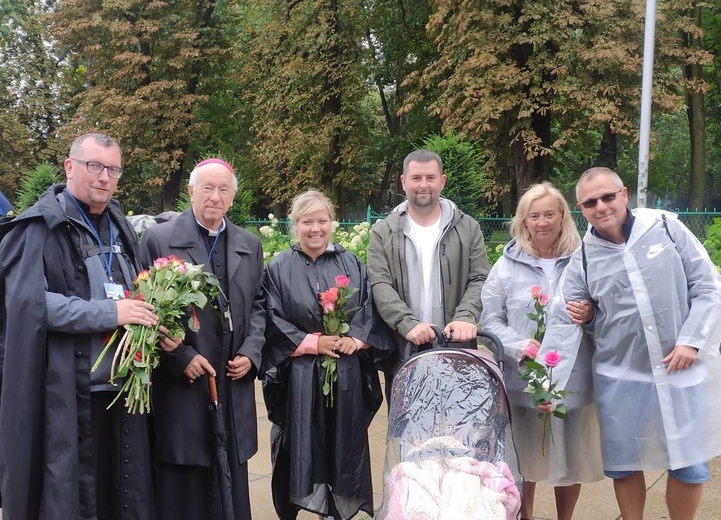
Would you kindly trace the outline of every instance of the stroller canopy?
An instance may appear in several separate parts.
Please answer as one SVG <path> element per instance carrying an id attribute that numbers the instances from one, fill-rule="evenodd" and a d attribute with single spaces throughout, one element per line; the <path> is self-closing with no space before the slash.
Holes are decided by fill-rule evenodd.
<path id="1" fill-rule="evenodd" d="M 474 351 L 446 349 L 424 351 L 410 359 L 399 369 L 394 379 L 388 421 L 388 433 L 384 477 L 384 503 L 379 517 L 397 520 L 411 520 L 417 517 L 413 510 L 421 510 L 430 515 L 423 518 L 450 519 L 510 519 L 516 517 L 520 503 L 521 478 L 511 432 L 509 407 L 501 374 L 493 361 Z"/>

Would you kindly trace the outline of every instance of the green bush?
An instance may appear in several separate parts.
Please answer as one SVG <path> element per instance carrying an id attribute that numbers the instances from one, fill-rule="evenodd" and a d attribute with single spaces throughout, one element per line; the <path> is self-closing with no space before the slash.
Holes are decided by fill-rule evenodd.
<path id="1" fill-rule="evenodd" d="M 36 203 L 40 195 L 52 185 L 62 181 L 62 171 L 58 168 L 48 163 L 43 163 L 28 171 L 24 178 L 18 191 L 18 200 L 15 206 L 17 213 L 24 211 Z"/>
<path id="2" fill-rule="evenodd" d="M 706 229 L 706 239 L 703 244 L 715 265 L 721 266 L 721 218 L 716 217 L 710 226 Z"/>
<path id="3" fill-rule="evenodd" d="M 465 141 L 462 135 L 455 134 L 449 130 L 442 136 L 434 134 L 426 138 L 422 143 L 425 147 L 439 155 L 443 161 L 443 168 L 447 178 L 446 184 L 443 190 L 443 195 L 454 202 L 462 211 L 476 218 L 480 217 L 484 211 L 484 188 L 487 182 L 482 173 L 483 157 L 476 144 L 471 142 Z"/>

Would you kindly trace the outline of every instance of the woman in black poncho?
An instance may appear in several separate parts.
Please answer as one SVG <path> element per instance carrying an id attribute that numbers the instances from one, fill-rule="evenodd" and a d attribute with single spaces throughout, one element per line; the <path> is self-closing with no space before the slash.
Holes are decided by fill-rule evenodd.
<path id="1" fill-rule="evenodd" d="M 379 379 L 374 363 L 394 353 L 390 332 L 374 310 L 364 264 L 338 244 L 332 243 L 333 206 L 327 197 L 316 191 L 309 191 L 294 198 L 291 211 L 294 238 L 298 241 L 267 264 L 264 281 L 268 320 L 260 374 L 269 418 L 272 422 L 271 447 L 273 465 L 272 488 L 275 509 L 280 519 L 295 519 L 300 509 L 343 520 L 351 518 L 360 510 L 373 515 L 373 505 L 370 463 L 367 429 L 382 401 Z M 335 286 L 339 274 L 350 278 L 350 287 L 359 290 L 348 299 L 345 309 L 355 309 L 348 316 L 349 331 L 340 337 L 323 334 L 323 312 L 319 298 L 319 294 Z M 325 355 L 335 358 L 338 376 L 334 389 L 334 403 L 329 406 L 323 393 L 325 369 L 321 364 Z"/>

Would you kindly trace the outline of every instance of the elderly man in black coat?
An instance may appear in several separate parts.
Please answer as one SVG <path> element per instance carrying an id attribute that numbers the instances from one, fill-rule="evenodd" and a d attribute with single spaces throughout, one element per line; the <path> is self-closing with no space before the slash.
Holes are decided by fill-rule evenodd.
<path id="1" fill-rule="evenodd" d="M 260 364 L 265 326 L 265 315 L 262 288 L 263 257 L 260 240 L 225 217 L 237 191 L 237 181 L 230 166 L 220 159 L 208 159 L 195 166 L 187 187 L 193 204 L 175 220 L 146 229 L 141 240 L 141 259 L 146 266 L 158 257 L 174 255 L 194 264 L 203 264 L 219 278 L 222 293 L 215 305 L 208 305 L 198 313 L 199 329 L 197 333 L 188 330 L 184 342 L 172 352 L 162 352 L 159 366 L 153 376 L 153 407 L 157 437 L 157 508 L 159 520 L 209 519 L 220 514 L 218 486 L 212 470 L 213 451 L 210 434 L 209 393 L 207 375 L 215 375 L 218 381 L 219 397 L 225 411 L 235 519 L 250 519 L 247 461 L 257 450 L 257 430 L 254 379 Z"/>
<path id="2" fill-rule="evenodd" d="M 28 211 L 0 227 L 0 292 L 3 304 L 0 314 L 0 359 L 2 363 L 2 392 L 0 404 L 0 480 L 4 520 L 82 520 L 154 519 L 151 468 L 146 415 L 127 415 L 121 403 L 107 409 L 121 387 L 109 384 L 110 357 L 93 373 L 90 369 L 99 356 L 108 333 L 125 324 L 154 325 L 157 321 L 150 304 L 120 297 L 131 287 L 138 270 L 136 235 L 112 196 L 122 172 L 120 147 L 110 138 L 101 134 L 87 134 L 76 139 L 64 164 L 68 184 L 52 186 Z M 173 348 L 176 343 L 166 339 L 162 348 Z"/>

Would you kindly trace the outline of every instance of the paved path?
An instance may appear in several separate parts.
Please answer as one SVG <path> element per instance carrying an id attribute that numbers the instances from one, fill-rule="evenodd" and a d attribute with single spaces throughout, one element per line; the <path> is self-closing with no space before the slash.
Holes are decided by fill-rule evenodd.
<path id="1" fill-rule="evenodd" d="M 259 451 L 249 462 L 251 500 L 253 520 L 275 520 L 277 517 L 273 508 L 270 487 L 271 466 L 269 448 L 270 425 L 262 399 L 260 384 L 256 382 L 256 394 L 259 437 Z M 577 520 L 621 520 L 614 496 L 612 483 L 608 479 L 601 482 L 584 486 L 574 516 Z M 369 435 L 372 459 L 373 485 L 375 491 L 375 508 L 381 507 L 382 495 L 377 492 L 383 489 L 381 483 L 385 450 L 385 442 L 387 426 L 387 409 L 384 403 L 371 425 Z M 710 465 L 712 475 L 711 482 L 706 485 L 702 502 L 695 520 L 721 520 L 721 459 L 714 459 Z M 668 516 L 665 504 L 665 490 L 666 476 L 664 472 L 651 472 L 646 475 L 648 490 L 645 516 L 645 520 L 667 520 Z M 552 488 L 542 483 L 537 488 L 534 520 L 552 520 L 556 519 Z M 297 517 L 301 520 L 315 520 L 317 516 L 303 512 Z M 358 515 L 359 520 L 367 515 Z"/>
<path id="2" fill-rule="evenodd" d="M 253 520 L 275 520 L 277 517 L 274 512 L 270 490 L 271 467 L 269 449 L 270 424 L 267 418 L 259 383 L 256 383 L 256 393 L 259 439 L 259 451 L 249 463 L 251 500 Z M 584 486 L 573 519 L 584 520 L 620 520 L 620 516 L 613 492 L 612 482 L 607 479 L 601 482 Z M 385 444 L 387 425 L 387 409 L 384 403 L 369 429 L 369 436 L 372 459 L 373 487 L 375 491 L 375 507 L 379 509 L 382 499 L 382 486 L 381 482 L 385 450 Z M 701 506 L 696 516 L 696 520 L 721 520 L 721 459 L 716 459 L 710 463 L 712 477 L 711 482 L 706 485 Z M 644 520 L 662 520 L 669 519 L 665 504 L 665 491 L 666 477 L 665 472 L 647 472 L 646 479 L 648 490 L 645 515 Z M 556 518 L 552 487 L 542 483 L 537 487 L 534 520 L 552 520 Z M 297 517 L 302 520 L 315 520 L 317 516 L 303 512 Z M 367 515 L 358 515 L 359 520 Z"/>

